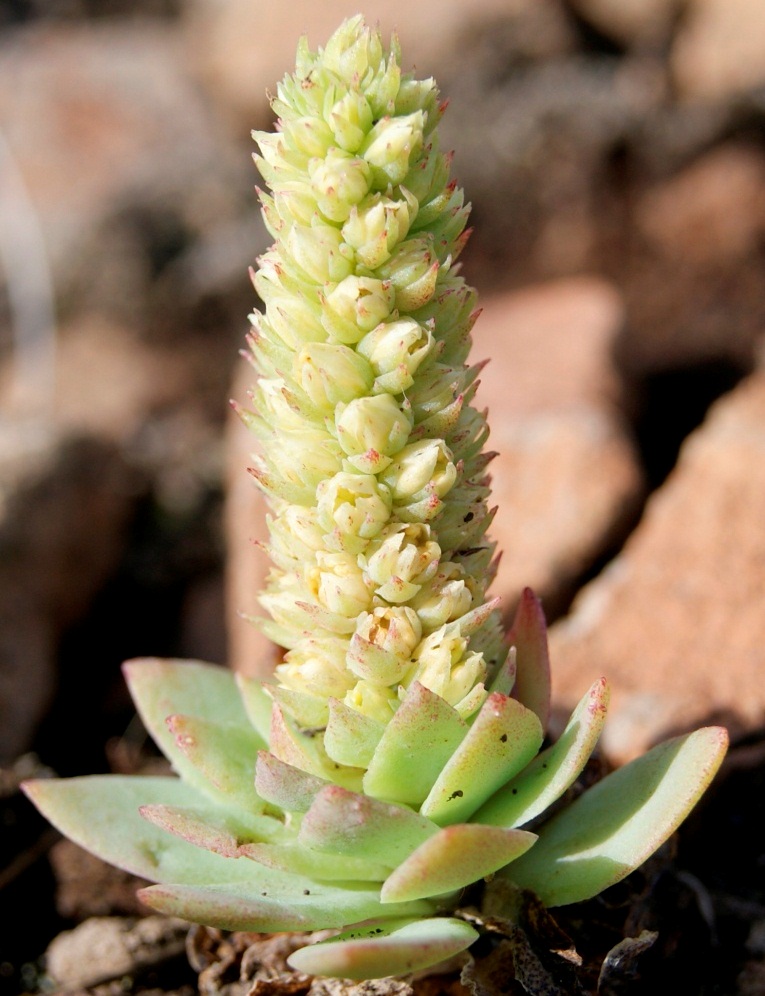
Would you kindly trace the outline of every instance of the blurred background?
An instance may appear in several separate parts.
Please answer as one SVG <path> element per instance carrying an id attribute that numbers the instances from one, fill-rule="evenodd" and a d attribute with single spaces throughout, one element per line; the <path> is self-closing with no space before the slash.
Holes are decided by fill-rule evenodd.
<path id="1" fill-rule="evenodd" d="M 267 244 L 256 201 L 250 130 L 273 124 L 266 93 L 291 66 L 300 33 L 318 47 L 345 16 L 359 11 L 401 37 L 405 68 L 436 78 L 450 105 L 442 127 L 443 147 L 455 150 L 453 173 L 472 200 L 474 233 L 463 258 L 464 274 L 480 291 L 486 312 L 476 328 L 476 359 L 493 356 L 479 399 L 491 407 L 499 515 L 495 532 L 506 552 L 498 584 L 509 614 L 523 583 L 542 593 L 565 664 L 557 685 L 564 699 L 604 670 L 626 686 L 609 746 L 615 757 L 627 756 L 659 732 L 714 714 L 744 731 L 761 724 L 765 570 L 765 389 L 759 374 L 765 314 L 765 7 L 761 0 L 471 0 L 361 2 L 240 0 L 0 0 L 0 754 L 9 798 L 22 774 L 41 762 L 64 774 L 119 767 L 112 748 L 131 720 L 118 664 L 136 655 L 193 656 L 257 671 L 269 652 L 236 613 L 253 612 L 260 571 L 251 541 L 262 513 L 246 472 L 246 446 L 228 422 L 228 397 L 246 398 L 239 352 L 256 299 L 246 273 Z M 610 643 L 593 634 L 605 613 L 612 621 Z"/>

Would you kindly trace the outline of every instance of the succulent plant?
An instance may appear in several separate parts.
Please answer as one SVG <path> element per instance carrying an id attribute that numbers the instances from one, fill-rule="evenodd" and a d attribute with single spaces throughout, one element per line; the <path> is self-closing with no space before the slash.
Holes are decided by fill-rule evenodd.
<path id="1" fill-rule="evenodd" d="M 42 812 L 68 836 L 108 861 L 157 883 L 139 893 L 149 907 L 210 925 L 256 931 L 334 929 L 338 936 L 296 951 L 290 964 L 309 973 L 359 978 L 405 973 L 431 965 L 470 947 L 478 932 L 457 913 L 463 889 L 494 875 L 536 892 L 549 907 L 587 899 L 627 875 L 672 833 L 707 786 L 726 750 L 725 730 L 709 727 L 662 744 L 544 817 L 575 783 L 597 742 L 605 717 L 609 690 L 601 678 L 586 692 L 557 742 L 543 748 L 549 714 L 550 682 L 544 619 L 534 594 L 525 591 L 507 639 L 495 602 L 486 595 L 496 567 L 491 541 L 486 416 L 471 406 L 480 367 L 466 365 L 477 301 L 454 265 L 467 236 L 464 195 L 449 178 L 450 158 L 439 149 L 437 125 L 443 111 L 435 84 L 401 73 L 397 42 L 386 52 L 379 34 L 358 17 L 345 22 L 318 54 L 299 43 L 296 74 L 283 80 L 272 104 L 280 119 L 276 133 L 257 133 L 258 166 L 272 193 L 261 193 L 264 219 L 275 241 L 253 278 L 266 312 L 254 316 L 249 348 L 260 379 L 242 416 L 260 440 L 254 476 L 271 504 L 269 553 L 274 565 L 261 601 L 269 616 L 261 628 L 287 651 L 272 681 L 265 684 L 198 662 L 146 660 L 126 664 L 127 681 L 144 723 L 179 778 L 101 776 L 32 782 L 25 789 Z"/>

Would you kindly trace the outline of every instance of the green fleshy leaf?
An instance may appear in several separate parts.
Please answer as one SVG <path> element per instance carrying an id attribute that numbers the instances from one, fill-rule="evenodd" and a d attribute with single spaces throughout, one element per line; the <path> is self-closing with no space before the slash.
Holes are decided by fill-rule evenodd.
<path id="1" fill-rule="evenodd" d="M 328 706 L 326 700 L 302 692 L 274 685 L 271 690 L 272 697 L 281 707 L 285 713 L 292 717 L 301 727 L 316 728 L 325 727 L 328 719 Z"/>
<path id="2" fill-rule="evenodd" d="M 271 752 L 282 761 L 315 776 L 340 784 L 352 790 L 360 788 L 363 773 L 361 769 L 342 766 L 327 757 L 321 738 L 299 729 L 284 713 L 280 706 L 275 702 L 272 711 L 270 744 Z"/>
<path id="3" fill-rule="evenodd" d="M 374 797 L 404 804 L 419 805 L 426 797 L 444 766 L 466 735 L 468 728 L 459 715 L 444 699 L 417 682 L 413 682 L 397 711 L 388 724 L 363 779 L 364 792 Z"/>
<path id="4" fill-rule="evenodd" d="M 463 742 L 448 761 L 421 808 L 421 813 L 440 825 L 464 822 L 502 785 L 524 768 L 537 753 L 544 737 L 536 714 L 513 699 L 495 692 L 486 700 Z"/>
<path id="5" fill-rule="evenodd" d="M 488 688 L 490 693 L 497 692 L 504 695 L 510 695 L 514 686 L 516 677 L 516 648 L 511 647 L 504 662 L 498 669 Z"/>
<path id="6" fill-rule="evenodd" d="M 521 826 L 542 813 L 558 799 L 574 782 L 584 768 L 598 741 L 605 721 L 609 696 L 609 689 L 605 679 L 600 678 L 589 690 L 575 709 L 564 731 L 556 743 L 536 756 L 520 774 L 506 784 L 475 813 L 473 819 L 477 822 L 506 827 Z"/>
<path id="7" fill-rule="evenodd" d="M 251 732 L 251 727 L 232 673 L 225 668 L 200 662 L 148 658 L 129 661 L 122 667 L 133 699 L 143 722 L 153 739 L 184 780 L 209 794 L 209 782 L 179 747 L 175 737 L 166 725 L 167 716 L 178 714 L 185 714 L 221 723 L 229 723 Z M 257 749 L 265 748 L 266 742 L 262 741 Z"/>
<path id="8" fill-rule="evenodd" d="M 324 736 L 324 746 L 330 758 L 340 764 L 362 766 L 369 764 L 383 734 L 385 727 L 380 723 L 360 712 L 347 706 L 338 699 L 329 698 L 329 718 Z"/>
<path id="9" fill-rule="evenodd" d="M 151 804 L 140 807 L 140 812 L 143 817 L 162 829 L 174 834 L 190 843 L 228 858 L 237 858 L 243 856 L 243 845 L 270 839 L 284 831 L 283 824 L 274 818 L 266 816 L 253 817 L 246 823 L 219 807 L 178 808 L 162 804 Z"/>
<path id="10" fill-rule="evenodd" d="M 379 903 L 379 890 L 354 884 L 337 886 L 269 869 L 254 862 L 245 862 L 264 878 L 256 884 L 241 882 L 194 886 L 163 884 L 141 890 L 138 895 L 144 903 L 159 912 L 223 929 L 261 932 L 339 928 L 355 923 L 384 916 L 390 911 L 392 916 L 428 916 L 434 912 L 433 904 L 425 901 L 396 904 L 385 908 Z"/>
<path id="11" fill-rule="evenodd" d="M 390 872 L 390 867 L 375 861 L 343 855 L 326 854 L 295 843 L 278 844 L 274 843 L 254 843 L 242 845 L 239 853 L 269 867 L 312 877 L 320 881 L 338 881 L 383 882 Z"/>
<path id="12" fill-rule="evenodd" d="M 43 815 L 65 835 L 85 849 L 117 867 L 153 881 L 195 884 L 213 881 L 260 881 L 258 866 L 247 860 L 232 860 L 202 849 L 170 834 L 142 818 L 139 811 L 142 807 L 153 804 L 192 809 L 205 805 L 205 799 L 194 789 L 175 778 L 104 775 L 65 779 L 39 780 L 25 783 L 24 790 Z"/>
<path id="13" fill-rule="evenodd" d="M 706 789 L 724 757 L 728 740 L 724 728 L 710 727 L 665 742 L 607 777 L 588 790 L 541 829 L 536 846 L 503 873 L 519 887 L 533 889 L 547 906 L 563 905 L 591 898 L 623 878 L 640 865 L 674 832 Z"/>
<path id="14" fill-rule="evenodd" d="M 257 794 L 254 787 L 255 765 L 257 754 L 262 745 L 261 739 L 251 727 L 220 723 L 185 715 L 173 715 L 167 718 L 168 727 L 175 738 L 179 748 L 206 782 L 205 788 L 210 795 L 229 805 L 235 805 L 250 813 L 261 812 L 264 804 Z"/>
<path id="15" fill-rule="evenodd" d="M 378 801 L 365 795 L 354 793 L 333 784 L 322 790 L 303 819 L 297 840 L 306 846 L 320 851 L 374 860 L 386 864 L 392 869 L 438 829 L 431 821 L 407 808 Z"/>
<path id="16" fill-rule="evenodd" d="M 477 931 L 464 921 L 453 918 L 439 917 L 430 919 L 381 921 L 348 931 L 331 940 L 304 947 L 289 956 L 288 963 L 293 969 L 307 974 L 360 980 L 407 974 L 431 967 L 467 949 L 479 936 Z"/>
<path id="17" fill-rule="evenodd" d="M 520 830 L 511 830 L 468 823 L 446 827 L 420 845 L 386 880 L 381 891 L 381 899 L 384 903 L 433 897 L 461 889 L 497 871 L 527 851 L 538 838 L 535 834 Z"/>
<path id="18" fill-rule="evenodd" d="M 306 812 L 319 791 L 329 783 L 324 779 L 316 776 L 283 761 L 267 751 L 260 751 L 256 763 L 255 787 L 261 798 L 287 812 Z"/>
<path id="19" fill-rule="evenodd" d="M 551 694 L 550 665 L 546 623 L 541 603 L 530 588 L 526 588 L 523 592 L 511 627 L 507 635 L 507 642 L 517 650 L 517 671 L 514 695 L 520 702 L 537 714 L 545 732 L 549 721 Z"/>
<path id="20" fill-rule="evenodd" d="M 234 677 L 240 694 L 243 707 L 253 727 L 257 731 L 264 743 L 268 742 L 270 731 L 272 700 L 265 690 L 262 681 L 245 675 L 240 672 L 236 672 Z"/>

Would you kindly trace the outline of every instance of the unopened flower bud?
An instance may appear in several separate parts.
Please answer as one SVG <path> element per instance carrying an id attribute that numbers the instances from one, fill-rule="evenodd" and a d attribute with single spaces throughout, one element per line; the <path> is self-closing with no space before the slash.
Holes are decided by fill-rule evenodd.
<path id="1" fill-rule="evenodd" d="M 367 333 L 389 317 L 395 305 L 395 291 L 390 282 L 368 277 L 351 275 L 342 280 L 326 296 L 321 320 L 327 333 L 339 341 L 350 345 L 358 342 Z"/>
<path id="2" fill-rule="evenodd" d="M 369 390 L 373 381 L 372 371 L 366 359 L 345 345 L 324 343 L 310 343 L 296 355 L 293 370 L 294 379 L 319 409 L 328 413 L 334 410 L 338 403 L 347 402 Z"/>
<path id="3" fill-rule="evenodd" d="M 364 157 L 374 169 L 376 185 L 378 189 L 385 189 L 389 184 L 396 185 L 403 182 L 422 148 L 425 117 L 423 111 L 416 111 L 408 115 L 397 117 L 385 117 L 372 128 L 361 150 Z"/>
<path id="4" fill-rule="evenodd" d="M 414 311 L 424 306 L 430 299 L 435 291 L 439 268 L 438 260 L 428 239 L 418 237 L 400 243 L 387 262 L 376 270 L 377 276 L 392 281 L 396 292 L 396 305 L 399 310 L 409 312 Z"/>
<path id="5" fill-rule="evenodd" d="M 338 149 L 331 149 L 325 159 L 312 160 L 309 164 L 309 172 L 318 207 L 322 214 L 331 221 L 342 222 L 349 217 L 352 207 L 364 199 L 369 190 L 372 177 L 370 167 L 364 159 L 354 157 Z"/>
<path id="6" fill-rule="evenodd" d="M 338 406 L 335 417 L 338 441 L 346 454 L 351 458 L 350 462 L 359 470 L 377 474 L 390 464 L 390 457 L 400 451 L 406 443 L 411 432 L 412 424 L 407 414 L 403 412 L 393 397 L 387 394 L 356 398 L 345 406 Z"/>
<path id="7" fill-rule="evenodd" d="M 362 611 L 366 611 L 370 605 L 372 594 L 371 588 L 358 567 L 354 556 L 343 552 L 319 552 L 316 557 L 317 566 L 307 570 L 307 579 L 310 587 L 319 603 L 333 613 L 350 618 L 356 618 Z"/>
<path id="8" fill-rule="evenodd" d="M 269 522 L 272 558 L 283 569 L 293 569 L 297 566 L 313 562 L 318 551 L 325 548 L 324 532 L 318 523 L 316 510 L 295 505 L 287 505 L 281 515 Z M 294 565 L 287 562 L 291 560 Z"/>
<path id="9" fill-rule="evenodd" d="M 353 153 L 358 150 L 372 124 L 373 116 L 370 106 L 364 95 L 356 91 L 352 90 L 333 105 L 329 115 L 329 124 L 336 142 L 345 151 Z"/>
<path id="10" fill-rule="evenodd" d="M 360 559 L 367 575 L 376 585 L 375 594 L 391 603 L 400 604 L 411 600 L 437 572 L 441 550 L 428 525 L 418 523 L 390 526 L 375 540 L 373 552 Z"/>
<path id="11" fill-rule="evenodd" d="M 327 124 L 318 117 L 310 116 L 305 116 L 284 123 L 283 134 L 289 147 L 303 156 L 310 158 L 323 157 L 333 144 L 333 135 Z"/>
<path id="12" fill-rule="evenodd" d="M 434 342 L 432 332 L 412 319 L 407 318 L 378 326 L 360 341 L 357 348 L 359 353 L 368 359 L 375 375 L 375 390 L 401 394 L 413 384 L 416 371 L 433 350 Z"/>
<path id="13" fill-rule="evenodd" d="M 289 651 L 285 657 L 285 662 L 276 668 L 276 677 L 290 688 L 326 698 L 332 697 L 342 699 L 356 683 L 356 677 L 345 668 L 345 641 L 339 639 L 307 640 L 300 648 Z"/>
<path id="14" fill-rule="evenodd" d="M 384 485 L 380 485 L 374 476 L 341 472 L 319 484 L 316 493 L 319 524 L 328 532 L 337 530 L 341 547 L 348 552 L 358 553 L 366 547 L 368 540 L 377 535 L 390 518 L 391 500 L 388 490 Z"/>
<path id="15" fill-rule="evenodd" d="M 397 456 L 382 476 L 382 480 L 391 490 L 395 503 L 409 503 L 434 495 L 442 499 L 456 481 L 457 472 L 446 444 L 440 439 L 426 439 L 407 445 Z"/>
<path id="16" fill-rule="evenodd" d="M 322 325 L 318 306 L 304 298 L 292 295 L 285 295 L 278 298 L 274 297 L 268 303 L 268 324 L 279 337 L 285 345 L 294 350 L 311 341 L 322 341 L 327 337 Z"/>
<path id="17" fill-rule="evenodd" d="M 352 210 L 342 230 L 344 240 L 354 248 L 358 262 L 372 271 L 387 261 L 396 245 L 405 238 L 418 211 L 418 201 L 402 187 L 402 198 L 394 199 L 377 193 L 367 198 Z"/>
<path id="18" fill-rule="evenodd" d="M 424 639 L 415 652 L 414 665 L 407 679 L 407 685 L 416 680 L 446 700 L 449 704 L 454 705 L 465 697 L 475 684 L 483 680 L 486 673 L 486 667 L 481 654 L 466 652 L 467 640 L 445 626 Z"/>
<path id="19" fill-rule="evenodd" d="M 285 238 L 285 245 L 295 263 L 314 283 L 322 285 L 328 282 L 339 282 L 352 272 L 353 260 L 352 250 L 343 242 L 341 233 L 335 228 L 328 225 L 319 225 L 308 227 L 294 225 Z"/>
<path id="20" fill-rule="evenodd" d="M 364 680 L 358 680 L 352 689 L 347 692 L 343 700 L 345 705 L 383 724 L 388 724 L 398 703 L 396 699 L 385 687 L 376 685 Z"/>
<path id="21" fill-rule="evenodd" d="M 458 619 L 471 609 L 473 602 L 473 594 L 468 580 L 462 576 L 462 569 L 456 563 L 446 562 L 440 566 L 434 577 L 416 595 L 412 600 L 412 607 L 416 609 L 425 629 L 431 631 L 438 629 L 446 623 Z"/>
<path id="22" fill-rule="evenodd" d="M 350 84 L 361 81 L 369 71 L 375 72 L 384 60 L 384 51 L 379 33 L 369 31 L 359 19 L 355 18 L 343 23 L 330 39 L 322 52 L 322 61 L 325 68 Z"/>
<path id="23" fill-rule="evenodd" d="M 416 612 L 405 606 L 375 607 L 371 612 L 362 614 L 357 623 L 356 631 L 351 639 L 347 660 L 348 667 L 357 675 L 373 684 L 391 686 L 397 685 L 411 667 L 411 655 L 421 640 L 422 628 Z"/>

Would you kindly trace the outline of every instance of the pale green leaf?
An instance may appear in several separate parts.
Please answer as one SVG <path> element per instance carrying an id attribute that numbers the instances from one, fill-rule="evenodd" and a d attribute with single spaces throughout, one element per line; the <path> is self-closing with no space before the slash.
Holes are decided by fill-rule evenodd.
<path id="1" fill-rule="evenodd" d="M 558 741 L 533 759 L 522 772 L 497 791 L 472 817 L 477 822 L 508 827 L 523 825 L 542 813 L 572 785 L 585 766 L 596 745 L 605 721 L 609 695 L 609 690 L 605 679 L 598 679 L 577 706 Z"/>
<path id="2" fill-rule="evenodd" d="M 259 880 L 258 866 L 245 859 L 229 859 L 200 848 L 167 832 L 143 818 L 138 811 L 144 806 L 158 804 L 179 808 L 204 806 L 206 800 L 195 790 L 176 778 L 103 775 L 66 779 L 39 780 L 25 783 L 25 791 L 44 816 L 65 835 L 85 849 L 113 865 L 150 880 L 184 882 L 192 884 L 214 881 Z"/>
<path id="3" fill-rule="evenodd" d="M 381 891 L 381 899 L 384 903 L 432 897 L 459 890 L 497 871 L 527 851 L 537 839 L 536 835 L 522 830 L 511 830 L 472 823 L 447 826 L 420 845 L 386 880 Z"/>
<path id="4" fill-rule="evenodd" d="M 336 886 L 268 869 L 254 862 L 245 862 L 264 876 L 262 884 L 239 882 L 193 886 L 164 884 L 153 886 L 138 892 L 142 901 L 159 912 L 223 929 L 267 932 L 276 931 L 339 928 L 366 920 L 385 916 L 390 911 L 391 916 L 427 916 L 434 912 L 433 904 L 423 901 L 395 904 L 384 908 L 379 901 L 379 890 L 365 885 L 349 884 Z"/>
<path id="5" fill-rule="evenodd" d="M 309 876 L 321 881 L 338 881 L 383 882 L 390 871 L 390 867 L 374 860 L 343 855 L 326 854 L 296 843 L 255 843 L 244 845 L 239 849 L 239 853 L 269 867 Z"/>
<path id="6" fill-rule="evenodd" d="M 270 734 L 272 699 L 266 692 L 262 681 L 245 675 L 240 672 L 235 672 L 235 679 L 245 711 L 252 725 L 266 744 Z"/>
<path id="7" fill-rule="evenodd" d="M 209 792 L 207 781 L 179 748 L 173 735 L 166 725 L 166 718 L 175 714 L 191 715 L 221 723 L 230 723 L 249 731 L 251 727 L 232 673 L 225 668 L 195 661 L 169 660 L 147 658 L 129 661 L 123 667 L 128 686 L 142 720 L 154 740 L 179 774 L 190 784 Z M 267 745 L 264 740 L 259 745 L 260 749 Z"/>
<path id="8" fill-rule="evenodd" d="M 329 718 L 324 735 L 324 747 L 329 757 L 340 764 L 362 766 L 369 764 L 384 732 L 385 726 L 368 716 L 347 706 L 338 699 L 329 698 Z"/>
<path id="9" fill-rule="evenodd" d="M 456 711 L 442 698 L 418 682 L 414 682 L 384 732 L 364 777 L 363 786 L 365 793 L 380 799 L 417 806 L 424 800 L 444 766 L 467 733 L 467 726 Z"/>
<path id="10" fill-rule="evenodd" d="M 305 812 L 310 806 L 318 792 L 329 783 L 326 780 L 287 763 L 267 751 L 260 751 L 256 763 L 255 787 L 260 797 L 287 812 Z"/>
<path id="11" fill-rule="evenodd" d="M 345 932 L 336 938 L 299 949 L 288 958 L 288 963 L 293 969 L 307 974 L 360 980 L 407 974 L 427 968 L 446 960 L 467 949 L 479 936 L 476 930 L 464 921 L 453 918 L 440 917 L 431 919 L 381 921 Z"/>
<path id="12" fill-rule="evenodd" d="M 541 726 L 536 714 L 513 699 L 495 692 L 487 699 L 465 738 L 445 766 L 421 808 L 421 813 L 441 825 L 466 821 L 497 789 L 524 768 L 537 753 L 543 738 Z"/>
<path id="13" fill-rule="evenodd" d="M 264 804 L 255 791 L 254 783 L 256 758 L 262 743 L 259 736 L 251 727 L 213 721 L 185 715 L 172 715 L 167 719 L 168 728 L 175 738 L 177 746 L 205 781 L 204 787 L 213 798 L 252 813 L 261 812 Z"/>
<path id="14" fill-rule="evenodd" d="M 330 785 L 321 791 L 303 818 L 298 837 L 299 842 L 316 850 L 378 861 L 393 868 L 403 860 L 418 846 L 439 829 L 432 822 L 408 808 L 382 802 L 367 796 L 350 792 L 338 786 Z"/>
<path id="15" fill-rule="evenodd" d="M 503 873 L 518 886 L 533 889 L 547 906 L 565 905 L 590 898 L 621 879 L 644 862 L 676 829 L 706 789 L 724 757 L 728 740 L 725 728 L 710 727 L 665 742 L 600 781 L 540 829 L 538 844 Z"/>

